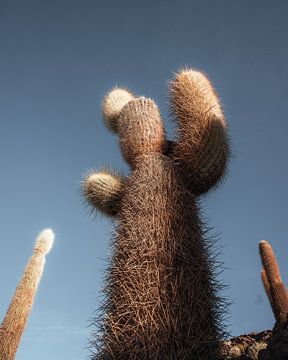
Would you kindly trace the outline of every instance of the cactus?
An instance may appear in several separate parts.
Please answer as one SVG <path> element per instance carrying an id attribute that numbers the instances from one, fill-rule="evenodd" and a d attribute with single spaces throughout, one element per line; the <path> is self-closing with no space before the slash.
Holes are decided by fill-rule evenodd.
<path id="1" fill-rule="evenodd" d="M 92 206 L 95 206 L 100 211 L 109 216 L 115 216 L 118 211 L 118 207 L 122 194 L 124 180 L 121 176 L 107 171 L 103 171 L 98 173 L 92 173 L 88 175 L 84 184 L 84 193 L 86 198 Z"/>
<path id="2" fill-rule="evenodd" d="M 271 297 L 270 287 L 269 282 L 267 277 L 266 272 L 263 268 L 261 271 L 261 278 L 264 289 L 267 296 L 269 300 L 271 307 L 273 307 L 273 299 Z M 274 311 L 273 312 L 274 314 Z"/>
<path id="3" fill-rule="evenodd" d="M 173 114 L 178 120 L 178 140 L 167 141 L 158 106 L 150 99 L 136 97 L 127 89 L 114 89 L 104 98 L 103 115 L 107 127 L 118 132 L 122 153 L 132 170 L 130 176 L 123 181 L 95 173 L 89 176 L 84 184 L 84 191 L 90 204 L 107 214 L 113 214 L 116 225 L 116 233 L 113 244 L 111 264 L 107 274 L 105 293 L 104 313 L 102 319 L 96 322 L 100 328 L 99 333 L 92 341 L 94 352 L 93 359 L 154 359 L 200 359 L 205 360 L 217 358 L 220 341 L 224 333 L 222 314 L 225 303 L 217 291 L 221 288 L 215 277 L 215 261 L 211 253 L 211 243 L 205 237 L 205 230 L 199 215 L 197 196 L 206 192 L 221 180 L 225 172 L 229 155 L 229 145 L 225 120 L 216 93 L 206 76 L 198 71 L 186 69 L 179 72 L 170 84 L 170 94 Z M 112 203 L 116 210 L 111 211 Z"/>
<path id="4" fill-rule="evenodd" d="M 216 93 L 208 79 L 200 71 L 195 71 L 183 70 L 175 79 L 171 84 L 171 94 L 172 112 L 175 117 L 179 119 L 179 141 L 175 143 L 174 152 L 174 157 L 182 163 L 178 170 L 185 172 L 182 175 L 195 195 L 204 193 L 212 186 L 217 184 L 219 178 L 223 178 L 223 173 L 226 168 L 227 159 L 229 155 L 229 144 L 227 140 L 226 122 Z"/>
<path id="5" fill-rule="evenodd" d="M 14 359 L 24 330 L 34 301 L 35 296 L 44 268 L 46 255 L 50 250 L 53 244 L 54 234 L 49 228 L 40 233 L 36 241 L 32 256 L 29 261 L 24 271 L 23 277 L 19 283 L 14 296 L 11 302 L 0 328 L 0 360 L 12 360 Z"/>
<path id="6" fill-rule="evenodd" d="M 272 248 L 268 241 L 262 240 L 259 244 L 259 250 L 262 262 L 263 268 L 261 274 L 262 282 L 268 298 L 275 317 L 276 321 L 282 322 L 285 321 L 288 313 L 288 297 L 286 289 L 282 281 L 277 261 Z"/>

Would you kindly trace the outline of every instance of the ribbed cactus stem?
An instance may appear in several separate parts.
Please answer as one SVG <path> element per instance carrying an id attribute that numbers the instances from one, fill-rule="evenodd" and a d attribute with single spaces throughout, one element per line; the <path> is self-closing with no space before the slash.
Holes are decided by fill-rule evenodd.
<path id="1" fill-rule="evenodd" d="M 121 112 L 119 116 L 118 125 L 121 147 L 123 155 L 127 162 L 134 167 L 138 156 L 154 153 L 161 153 L 164 149 L 166 145 L 165 140 L 165 133 L 162 121 L 158 107 L 153 100 L 142 97 L 141 98 L 137 98 L 129 102 Z"/>
<path id="2" fill-rule="evenodd" d="M 275 317 L 277 321 L 283 321 L 286 319 L 288 312 L 288 298 L 286 289 L 282 281 L 278 264 L 272 248 L 268 241 L 264 240 L 260 242 L 259 247 L 260 254 L 265 276 L 262 270 L 262 281 L 264 285 L 265 290 L 267 294 Z"/>
<path id="3" fill-rule="evenodd" d="M 217 292 L 217 284 L 213 280 L 213 266 L 209 256 L 209 251 L 203 241 L 201 229 L 201 222 L 197 215 L 195 200 L 192 194 L 179 191 L 178 187 L 181 182 L 168 159 L 156 154 L 143 157 L 128 180 L 122 202 L 121 210 L 117 216 L 117 237 L 113 250 L 113 261 L 109 270 L 107 292 L 106 314 L 101 342 L 102 348 L 95 360 L 130 359 L 151 359 L 155 360 L 170 359 L 197 359 L 206 360 L 215 359 L 221 334 L 221 327 L 219 322 L 221 302 Z"/>
<path id="4" fill-rule="evenodd" d="M 30 259 L 24 271 L 23 276 L 18 285 L 16 291 L 3 321 L 0 327 L 0 360 L 12 360 L 15 358 L 22 334 L 25 328 L 34 300 L 39 283 L 43 272 L 45 261 L 45 257 L 52 247 L 54 238 L 54 232 L 50 229 L 45 229 L 37 238 L 32 257 Z"/>
<path id="5" fill-rule="evenodd" d="M 109 216 L 115 216 L 117 213 L 119 208 L 120 200 L 122 196 L 124 180 L 121 176 L 105 171 L 97 173 L 93 173 L 88 176 L 84 182 L 84 194 L 89 203 L 94 207 L 105 214 Z"/>
<path id="6" fill-rule="evenodd" d="M 179 72 L 170 85 L 170 91 L 172 112 L 177 119 L 179 124 L 179 138 L 174 148 L 175 157 L 180 160 L 179 169 L 183 169 L 186 175 L 190 174 L 187 180 L 193 193 L 200 194 L 208 190 L 218 182 L 225 172 L 227 160 L 229 153 L 229 145 L 227 139 L 225 118 L 221 108 L 219 99 L 212 85 L 205 75 L 198 71 L 188 69 Z"/>

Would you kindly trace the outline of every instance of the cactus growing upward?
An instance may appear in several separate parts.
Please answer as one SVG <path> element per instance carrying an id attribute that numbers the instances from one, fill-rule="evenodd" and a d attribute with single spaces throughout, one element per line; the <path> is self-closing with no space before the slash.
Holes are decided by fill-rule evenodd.
<path id="1" fill-rule="evenodd" d="M 116 231 L 110 268 L 107 273 L 105 314 L 100 324 L 100 337 L 93 340 L 96 350 L 93 359 L 152 359 L 200 359 L 205 360 L 217 358 L 219 343 L 223 334 L 223 327 L 221 315 L 223 301 L 218 295 L 219 285 L 215 277 L 210 245 L 205 239 L 205 233 L 198 211 L 197 196 L 206 192 L 218 183 L 225 173 L 229 152 L 225 120 L 215 91 L 206 76 L 198 71 L 186 69 L 178 73 L 170 85 L 170 94 L 173 113 L 178 120 L 178 139 L 174 142 L 166 140 L 163 124 L 156 104 L 150 99 L 136 97 L 125 89 L 114 88 L 104 99 L 103 112 L 106 126 L 119 134 L 122 153 L 132 170 L 131 176 L 124 180 L 107 173 L 90 174 L 84 184 L 84 192 L 90 203 L 100 210 L 115 217 Z"/>
<path id="2" fill-rule="evenodd" d="M 50 250 L 53 244 L 54 238 L 53 230 L 47 229 L 40 233 L 36 241 L 32 256 L 27 265 L 21 280 L 18 285 L 7 312 L 1 325 L 0 326 L 0 360 L 12 360 L 15 358 L 17 350 L 31 310 L 39 283 L 44 269 L 46 255 Z"/>
<path id="3" fill-rule="evenodd" d="M 282 281 L 277 261 L 272 248 L 268 241 L 262 240 L 259 244 L 259 250 L 262 262 L 263 268 L 261 272 L 261 276 L 263 284 L 265 290 L 275 317 L 276 321 L 281 322 L 285 321 L 287 317 L 288 311 L 288 297 L 286 288 Z"/>

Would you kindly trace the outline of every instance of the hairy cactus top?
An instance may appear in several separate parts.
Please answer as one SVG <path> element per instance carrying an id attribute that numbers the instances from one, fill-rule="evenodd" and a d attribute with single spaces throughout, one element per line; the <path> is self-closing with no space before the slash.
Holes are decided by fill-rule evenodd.
<path id="1" fill-rule="evenodd" d="M 105 172 L 90 174 L 84 184 L 84 191 L 89 203 L 106 214 L 114 216 L 116 229 L 111 262 L 107 275 L 103 318 L 96 322 L 101 329 L 91 343 L 95 344 L 93 359 L 183 359 L 217 359 L 219 342 L 223 334 L 221 313 L 223 303 L 218 293 L 220 287 L 215 278 L 213 261 L 198 212 L 197 196 L 206 192 L 218 183 L 225 173 L 229 152 L 225 119 L 217 96 L 210 82 L 202 72 L 186 69 L 177 74 L 170 84 L 170 96 L 172 112 L 178 124 L 178 138 L 174 141 L 167 140 L 159 110 L 153 100 L 135 96 L 126 89 L 113 89 L 105 98 L 103 104 L 103 115 L 107 127 L 118 133 L 123 156 L 133 169 L 130 176 L 124 179 L 114 174 Z"/>

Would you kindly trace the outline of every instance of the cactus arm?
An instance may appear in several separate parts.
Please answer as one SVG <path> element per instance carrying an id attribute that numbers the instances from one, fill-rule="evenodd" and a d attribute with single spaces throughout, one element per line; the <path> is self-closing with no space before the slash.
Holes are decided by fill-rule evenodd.
<path id="1" fill-rule="evenodd" d="M 269 283 L 266 272 L 264 269 L 262 269 L 261 274 L 261 278 L 264 289 L 267 296 L 269 300 L 272 309 L 273 305 L 273 300 L 271 296 L 270 284 Z M 273 312 L 274 314 L 274 311 Z"/>
<path id="2" fill-rule="evenodd" d="M 200 194 L 206 192 L 220 180 L 224 175 L 229 155 L 229 147 L 225 120 L 217 94 L 206 76 L 201 72 L 187 69 L 189 70 L 181 70 L 170 84 L 170 94 L 172 113 L 178 120 L 178 128 L 179 137 L 174 147 L 174 158 L 179 164 L 179 170 L 186 174 L 188 186 L 194 194 Z"/>
<path id="3" fill-rule="evenodd" d="M 90 205 L 94 208 L 106 215 L 111 217 L 116 216 L 119 210 L 125 182 L 125 179 L 118 175 L 107 171 L 102 171 L 98 173 L 93 172 L 87 176 L 83 184 L 84 195 Z"/>
<path id="4" fill-rule="evenodd" d="M 165 134 L 163 125 L 159 110 L 153 100 L 142 97 L 130 101 L 122 110 L 119 115 L 119 121 L 118 123 L 120 142 L 122 153 L 127 162 L 134 168 L 138 157 L 144 155 L 148 155 L 154 153 L 162 153 L 165 147 Z"/>
<path id="5" fill-rule="evenodd" d="M 34 249 L 33 254 L 25 268 L 23 276 L 18 285 L 15 293 L 0 328 L 0 360 L 11 360 L 15 359 L 16 353 L 32 307 L 36 293 L 43 271 L 45 263 L 45 257 L 52 247 L 54 237 L 54 233 L 49 229 L 45 229 L 38 237 Z"/>
<path id="6" fill-rule="evenodd" d="M 277 321 L 284 321 L 288 313 L 288 298 L 287 294 L 286 289 L 282 281 L 278 264 L 272 248 L 268 241 L 264 240 L 259 243 L 259 250 L 263 267 L 265 272 L 264 279 L 262 274 L 262 280 L 264 284 L 265 290 L 269 287 L 268 297 L 275 317 Z"/>
<path id="7" fill-rule="evenodd" d="M 108 93 L 104 99 L 102 107 L 104 122 L 109 129 L 119 134 L 121 148 L 124 159 L 134 168 L 139 156 L 155 153 L 163 153 L 166 148 L 165 131 L 158 107 L 153 100 L 142 97 L 134 97 L 130 91 L 126 89 L 114 88 Z"/>
<path id="8" fill-rule="evenodd" d="M 275 304 L 272 296 L 271 293 L 270 285 L 267 276 L 266 271 L 263 269 L 262 268 L 261 274 L 261 278 L 262 282 L 266 295 L 267 296 L 272 310 L 275 318 L 277 321 L 277 308 L 275 308 Z"/>

